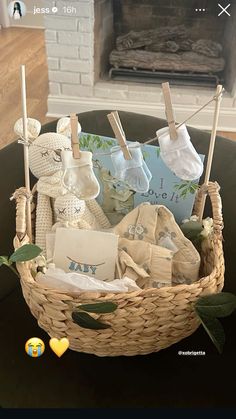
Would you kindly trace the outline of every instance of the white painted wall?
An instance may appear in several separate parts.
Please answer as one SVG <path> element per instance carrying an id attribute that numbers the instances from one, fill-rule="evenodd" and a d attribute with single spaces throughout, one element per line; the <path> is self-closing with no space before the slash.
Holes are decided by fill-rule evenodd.
<path id="1" fill-rule="evenodd" d="M 8 15 L 7 6 L 7 0 L 0 0 L 0 26 L 5 27 L 11 26 L 10 25 L 10 20 Z"/>

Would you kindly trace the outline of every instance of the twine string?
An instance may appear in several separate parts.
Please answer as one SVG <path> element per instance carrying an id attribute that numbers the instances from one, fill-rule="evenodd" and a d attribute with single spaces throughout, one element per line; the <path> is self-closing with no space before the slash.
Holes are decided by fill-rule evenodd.
<path id="1" fill-rule="evenodd" d="M 223 88 L 221 92 L 213 96 L 209 101 L 204 104 L 192 114 L 188 117 L 182 122 L 176 126 L 176 129 L 178 129 L 195 116 L 204 109 L 211 103 L 216 100 L 224 93 L 225 89 Z M 29 147 L 29 146 L 33 146 L 44 149 L 44 150 L 51 151 L 55 152 L 58 156 L 61 156 L 61 151 L 63 151 L 59 149 L 55 149 L 37 144 L 33 144 L 35 142 L 26 140 L 23 136 L 20 136 L 21 139 L 17 141 L 19 143 Z M 152 143 L 158 140 L 158 136 L 155 137 L 147 140 L 140 144 L 141 145 L 132 146 L 132 148 L 138 148 L 143 145 L 147 145 Z M 111 155 L 114 153 L 119 151 L 119 147 L 118 149 L 112 152 L 103 152 L 105 153 L 98 152 L 94 152 L 93 155 L 96 156 L 104 156 Z M 127 146 L 123 145 L 125 146 L 118 146 L 121 148 L 126 148 Z"/>
<path id="2" fill-rule="evenodd" d="M 176 129 L 178 129 L 187 122 L 195 116 L 205 108 L 211 103 L 216 100 L 217 100 L 219 96 L 220 96 L 224 93 L 225 89 L 223 88 L 221 92 L 213 96 L 208 102 L 203 105 L 192 114 L 188 117 L 182 122 L 176 126 Z M 158 139 L 157 135 L 155 138 L 147 140 L 142 144 L 150 144 L 158 140 Z"/>
<path id="3" fill-rule="evenodd" d="M 26 200 L 32 200 L 33 194 L 32 196 L 32 192 L 30 192 L 30 193 L 25 190 L 27 189 L 21 188 L 17 190 L 12 194 L 11 198 L 10 196 L 10 201 L 19 199 L 19 197 L 23 196 L 24 198 L 25 196 Z"/>

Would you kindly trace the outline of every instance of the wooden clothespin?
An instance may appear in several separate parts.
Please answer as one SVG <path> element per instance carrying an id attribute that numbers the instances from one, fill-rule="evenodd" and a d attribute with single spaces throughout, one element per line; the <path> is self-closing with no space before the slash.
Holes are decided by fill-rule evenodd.
<path id="1" fill-rule="evenodd" d="M 128 148 L 125 135 L 119 116 L 118 112 L 113 112 L 107 115 L 107 116 L 114 133 L 123 153 L 125 160 L 131 160 L 132 156 Z"/>
<path id="2" fill-rule="evenodd" d="M 169 83 L 167 81 L 166 83 L 162 83 L 162 89 L 164 98 L 165 106 L 166 117 L 169 128 L 170 133 L 170 137 L 172 140 L 176 140 L 178 137 L 177 130 L 176 130 L 174 113 L 172 103 L 170 89 Z"/>
<path id="3" fill-rule="evenodd" d="M 70 115 L 71 133 L 71 142 L 73 155 L 74 159 L 79 159 L 80 157 L 80 150 L 78 136 L 78 118 L 76 114 L 72 114 Z"/>

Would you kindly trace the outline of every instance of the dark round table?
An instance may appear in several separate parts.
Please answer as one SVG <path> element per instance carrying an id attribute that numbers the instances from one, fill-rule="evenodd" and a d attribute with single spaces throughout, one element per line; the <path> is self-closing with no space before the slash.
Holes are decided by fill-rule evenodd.
<path id="1" fill-rule="evenodd" d="M 236 373 L 235 360 L 236 347 L 235 326 L 236 315 L 221 320 L 226 333 L 226 342 L 223 354 L 219 355 L 202 326 L 190 337 L 158 353 L 146 356 L 105 358 L 69 351 L 60 360 L 48 347 L 49 337 L 37 324 L 23 298 L 18 279 L 6 267 L 1 267 L 0 275 L 0 405 L 5 408 L 16 407 L 22 408 L 53 407 L 63 408 L 87 407 L 236 407 L 234 378 Z M 217 137 L 211 179 L 217 181 L 221 186 L 221 192 L 225 225 L 224 234 L 224 244 L 226 265 L 225 290 L 236 293 L 236 174 L 236 142 Z M 16 188 L 24 185 L 23 152 L 21 144 L 13 143 L 0 151 L 0 188 L 1 192 L 0 215 L 0 255 L 9 255 L 13 249 L 12 242 L 15 232 L 15 204 L 8 199 Z M 165 121 L 156 118 L 124 112 L 119 113 L 128 139 L 142 141 L 149 137 L 155 136 L 155 131 L 165 125 Z M 109 110 L 82 113 L 78 116 L 84 132 L 113 136 L 106 116 Z M 24 344 L 33 335 L 42 338 L 46 345 L 45 354 L 39 358 L 31 358 L 25 354 Z M 207 154 L 210 134 L 190 128 L 191 139 L 198 152 Z M 205 351 L 205 356 L 179 356 L 178 351 Z M 42 127 L 44 132 L 55 130 L 56 121 Z M 209 203 L 206 205 L 206 214 L 211 216 Z"/>

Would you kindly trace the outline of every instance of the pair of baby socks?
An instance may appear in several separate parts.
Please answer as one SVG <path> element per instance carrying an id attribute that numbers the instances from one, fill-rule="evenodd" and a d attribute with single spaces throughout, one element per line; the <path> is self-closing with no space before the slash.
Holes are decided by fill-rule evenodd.
<path id="1" fill-rule="evenodd" d="M 145 162 L 142 155 L 141 146 L 139 142 L 135 142 L 128 145 L 132 159 L 127 161 L 124 157 L 122 149 L 118 146 L 112 147 L 111 152 L 111 157 L 112 161 L 115 171 L 115 177 L 120 180 L 128 184 L 131 189 L 135 191 L 141 193 L 146 193 L 149 189 L 149 185 L 152 175 Z"/>

